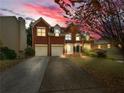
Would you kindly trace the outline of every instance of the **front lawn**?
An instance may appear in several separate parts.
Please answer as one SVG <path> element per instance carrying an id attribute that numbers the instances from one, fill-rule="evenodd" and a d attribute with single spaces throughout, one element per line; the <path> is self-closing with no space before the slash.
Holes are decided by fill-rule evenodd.
<path id="1" fill-rule="evenodd" d="M 21 61 L 19 60 L 0 60 L 0 72 L 7 70 L 7 69 L 12 67 L 19 63 Z"/>
<path id="2" fill-rule="evenodd" d="M 113 47 L 114 48 L 107 49 L 107 57 L 111 59 L 124 59 L 124 57 L 123 56 L 117 48 Z"/>
<path id="3" fill-rule="evenodd" d="M 124 63 L 120 63 L 116 62 L 116 60 L 105 59 L 101 58 L 96 58 L 84 56 L 85 57 L 80 58 L 82 57 L 69 57 L 70 60 L 81 67 L 83 69 L 89 73 L 97 79 L 102 83 L 109 88 L 111 92 L 109 93 L 124 93 Z"/>

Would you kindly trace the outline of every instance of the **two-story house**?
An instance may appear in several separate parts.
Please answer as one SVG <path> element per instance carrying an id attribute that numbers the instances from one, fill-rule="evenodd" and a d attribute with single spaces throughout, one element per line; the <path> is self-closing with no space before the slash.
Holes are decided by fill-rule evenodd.
<path id="1" fill-rule="evenodd" d="M 35 49 L 35 55 L 38 56 L 60 56 L 64 54 L 72 54 L 81 52 L 82 46 L 81 36 L 80 35 L 78 31 L 78 26 L 74 25 L 75 24 L 70 24 L 66 29 L 59 26 L 60 25 L 54 25 L 56 26 L 52 27 L 42 18 L 39 18 L 33 25 L 32 31 L 32 35 L 33 41 L 32 39 L 32 44 Z"/>

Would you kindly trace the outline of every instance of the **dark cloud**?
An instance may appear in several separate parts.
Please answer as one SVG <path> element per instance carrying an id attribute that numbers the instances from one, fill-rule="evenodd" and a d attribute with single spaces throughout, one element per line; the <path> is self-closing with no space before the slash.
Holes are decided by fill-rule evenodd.
<path id="1" fill-rule="evenodd" d="M 13 10 L 2 8 L 0 8 L 1 11 L 5 11 L 19 16 L 26 16 L 19 13 L 13 11 Z"/>
<path id="2" fill-rule="evenodd" d="M 26 17 L 26 16 L 21 14 L 9 9 L 1 8 L 0 9 L 2 11 L 3 11 L 11 13 L 15 15 L 16 16 L 20 16 L 26 19 L 26 20 L 30 20 L 34 21 L 34 19 L 30 17 Z M 1 13 L 0 15 L 2 15 Z"/>
<path id="3" fill-rule="evenodd" d="M 25 17 L 26 20 L 30 20 L 34 21 L 36 20 L 30 17 Z"/>
<path id="4" fill-rule="evenodd" d="M 58 7 L 50 5 L 49 7 L 48 5 L 48 8 L 54 10 L 58 10 Z"/>

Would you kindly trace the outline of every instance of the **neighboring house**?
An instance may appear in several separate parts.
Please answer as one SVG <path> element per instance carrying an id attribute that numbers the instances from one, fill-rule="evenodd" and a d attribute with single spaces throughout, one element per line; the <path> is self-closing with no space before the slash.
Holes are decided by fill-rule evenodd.
<path id="1" fill-rule="evenodd" d="M 94 41 L 94 49 L 107 49 L 112 47 L 112 44 L 109 42 L 102 39 L 101 39 Z"/>
<path id="2" fill-rule="evenodd" d="M 64 54 L 67 54 L 80 53 L 82 49 L 82 42 L 81 37 L 78 31 L 78 27 L 77 26 L 72 24 L 65 29 L 66 28 L 62 28 L 58 25 L 53 26 L 55 27 L 51 27 L 43 18 L 39 18 L 33 25 L 32 30 L 32 45 L 35 49 L 35 55 L 38 56 L 60 56 Z"/>
<path id="3" fill-rule="evenodd" d="M 19 17 L 18 19 L 14 16 L 0 16 L 0 47 L 7 47 L 16 51 L 16 53 L 20 53 L 18 52 L 24 50 L 27 46 L 26 41 L 26 37 L 25 24 L 25 20 L 23 18 Z"/>

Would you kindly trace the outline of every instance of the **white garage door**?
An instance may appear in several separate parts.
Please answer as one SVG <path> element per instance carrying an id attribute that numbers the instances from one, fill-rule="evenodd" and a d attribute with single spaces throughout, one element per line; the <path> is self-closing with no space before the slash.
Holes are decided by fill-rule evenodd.
<path id="1" fill-rule="evenodd" d="M 47 56 L 48 52 L 47 49 L 48 51 L 47 45 L 35 45 L 35 56 Z"/>
<path id="2" fill-rule="evenodd" d="M 52 45 L 51 50 L 52 57 L 53 56 L 59 56 L 63 55 L 63 45 Z"/>

